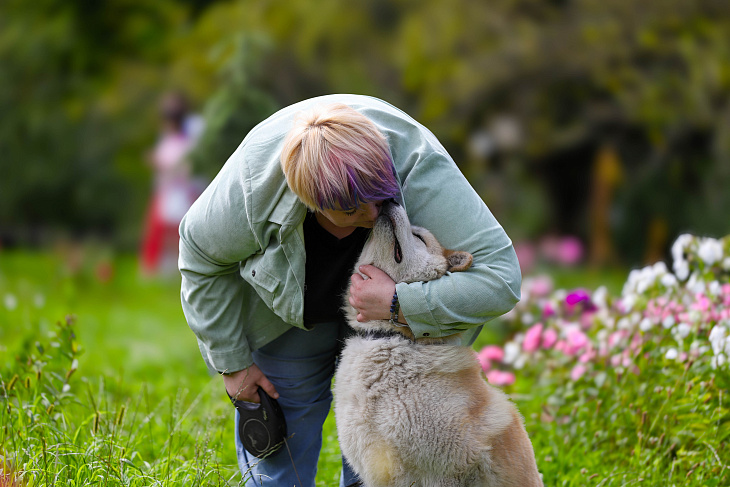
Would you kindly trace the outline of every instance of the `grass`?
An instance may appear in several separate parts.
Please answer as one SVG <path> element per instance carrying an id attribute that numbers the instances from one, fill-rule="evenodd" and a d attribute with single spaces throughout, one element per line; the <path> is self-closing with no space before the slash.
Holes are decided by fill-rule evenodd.
<path id="1" fill-rule="evenodd" d="M 86 266 L 70 266 L 68 253 L 0 253 L 0 378 L 1 382 L 0 449 L 15 469 L 20 469 L 28 485 L 236 485 L 235 453 L 231 428 L 231 411 L 222 393 L 220 380 L 209 377 L 201 362 L 195 341 L 180 311 L 177 280 L 139 280 L 133 257 L 121 257 L 113 260 L 113 277 L 104 271 L 108 259 L 88 259 Z"/>
<path id="2" fill-rule="evenodd" d="M 179 304 L 179 277 L 140 279 L 135 256 L 110 256 L 91 248 L 78 260 L 75 251 L 0 253 L 0 407 L 0 471 L 6 458 L 12 461 L 12 468 L 21 469 L 28 485 L 238 485 L 241 481 L 235 457 L 232 410 L 219 377 L 210 377 L 201 359 L 194 336 L 187 326 Z M 317 486 L 337 485 L 341 466 L 333 415 L 324 423 L 324 443 L 318 473 Z"/>
<path id="3" fill-rule="evenodd" d="M 19 472 L 26 486 L 240 485 L 233 445 L 232 409 L 226 400 L 221 379 L 208 375 L 179 306 L 179 279 L 139 279 L 134 256 L 112 256 L 94 249 L 78 260 L 69 252 L 0 252 L 0 470 Z M 584 486 L 653 485 L 730 485 L 730 378 L 701 364 L 685 365 L 638 357 L 641 375 L 617 373 L 609 369 L 597 380 L 573 382 L 543 376 L 541 364 L 531 364 L 520 372 L 517 384 L 506 388 L 523 414 L 546 485 Z M 338 486 L 340 460 L 333 415 L 325 423 L 317 486 Z M 614 294 L 619 293 L 625 272 L 602 274 L 576 269 L 553 275 L 557 286 L 594 288 L 605 282 Z M 509 331 L 497 322 L 488 325 L 475 346 L 501 341 Z"/>

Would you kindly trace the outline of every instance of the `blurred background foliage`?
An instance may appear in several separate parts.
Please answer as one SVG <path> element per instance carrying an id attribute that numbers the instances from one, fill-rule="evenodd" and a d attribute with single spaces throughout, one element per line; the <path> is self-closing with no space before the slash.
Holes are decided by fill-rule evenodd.
<path id="1" fill-rule="evenodd" d="M 595 265 L 636 264 L 662 258 L 676 235 L 684 231 L 717 236 L 730 233 L 730 40 L 730 6 L 723 0 L 490 0 L 391 0 L 315 1 L 107 0 L 0 1 L 0 242 L 5 247 L 46 244 L 58 237 L 101 237 L 123 250 L 136 248 L 153 175 L 143 159 L 158 135 L 158 104 L 161 94 L 172 89 L 184 90 L 206 121 L 206 129 L 192 158 L 197 172 L 211 179 L 250 128 L 277 109 L 308 97 L 335 92 L 367 93 L 386 100 L 408 112 L 437 135 L 516 242 L 536 240 L 545 235 L 575 235 L 586 247 L 586 258 Z"/>

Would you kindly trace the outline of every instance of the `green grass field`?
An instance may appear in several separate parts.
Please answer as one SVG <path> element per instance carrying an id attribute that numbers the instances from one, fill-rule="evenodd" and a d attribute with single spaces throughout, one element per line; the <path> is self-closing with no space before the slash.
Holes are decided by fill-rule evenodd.
<path id="1" fill-rule="evenodd" d="M 194 336 L 187 327 L 179 305 L 179 278 L 140 279 L 134 257 L 89 253 L 81 265 L 71 266 L 68 252 L 2 252 L 0 260 L 0 469 L 21 474 L 24 486 L 240 485 L 232 433 L 232 408 L 227 401 L 220 378 L 209 376 L 200 358 Z M 642 376 L 608 374 L 603 383 L 576 384 L 539 379 L 528 366 L 515 385 L 506 387 L 523 414 L 546 485 L 730 485 L 728 440 L 730 436 L 729 377 L 664 363 L 642 365 Z M 333 416 L 326 420 L 317 486 L 337 486 L 340 461 Z M 606 282 L 614 293 L 619 291 L 625 273 L 600 274 L 583 271 L 572 271 L 554 275 L 558 286 L 591 288 Z M 505 338 L 504 325 L 493 324 L 480 336 L 475 348 Z"/>

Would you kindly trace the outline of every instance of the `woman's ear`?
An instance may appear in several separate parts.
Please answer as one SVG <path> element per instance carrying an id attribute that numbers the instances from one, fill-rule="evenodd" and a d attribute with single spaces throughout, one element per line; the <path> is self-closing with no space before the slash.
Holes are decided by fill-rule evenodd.
<path id="1" fill-rule="evenodd" d="M 444 255 L 447 259 L 449 267 L 448 270 L 450 272 L 454 272 L 465 271 L 472 265 L 473 259 L 472 255 L 468 252 L 464 251 L 457 251 L 445 249 L 444 251 Z"/>

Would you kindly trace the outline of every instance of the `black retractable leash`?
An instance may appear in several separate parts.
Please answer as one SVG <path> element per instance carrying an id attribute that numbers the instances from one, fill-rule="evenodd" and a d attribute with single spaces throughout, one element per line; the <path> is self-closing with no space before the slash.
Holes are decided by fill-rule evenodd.
<path id="1" fill-rule="evenodd" d="M 269 457 L 279 452 L 286 439 L 287 431 L 286 421 L 281 408 L 277 401 L 269 396 L 260 386 L 258 392 L 260 399 L 260 404 L 231 399 L 239 414 L 238 436 L 241 442 L 247 451 L 258 458 Z"/>
<path id="2" fill-rule="evenodd" d="M 283 412 L 277 400 L 269 396 L 260 386 L 258 392 L 260 399 L 260 404 L 231 399 L 239 414 L 238 436 L 245 449 L 257 458 L 265 458 L 274 456 L 281 451 L 281 446 L 285 445 L 290 457 L 297 478 L 301 484 L 287 441 L 287 426 Z"/>

